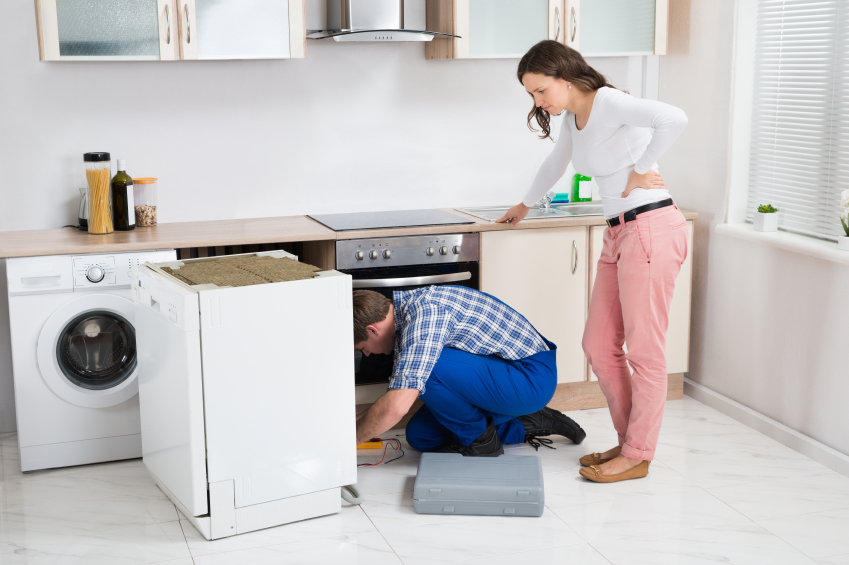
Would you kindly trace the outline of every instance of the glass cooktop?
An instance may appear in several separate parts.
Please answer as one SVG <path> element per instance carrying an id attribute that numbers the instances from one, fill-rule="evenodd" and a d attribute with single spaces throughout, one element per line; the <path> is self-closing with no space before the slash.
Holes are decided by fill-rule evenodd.
<path id="1" fill-rule="evenodd" d="M 470 224 L 475 222 L 444 210 L 434 209 L 349 213 L 312 215 L 309 217 L 335 231 L 428 226 L 437 225 Z"/>

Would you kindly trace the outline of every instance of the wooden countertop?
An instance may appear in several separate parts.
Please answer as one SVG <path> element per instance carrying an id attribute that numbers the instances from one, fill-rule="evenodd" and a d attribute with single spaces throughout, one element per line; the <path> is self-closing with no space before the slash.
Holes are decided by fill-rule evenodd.
<path id="1" fill-rule="evenodd" d="M 73 228 L 0 232 L 0 257 L 23 257 L 32 256 L 103 253 L 212 246 L 239 245 L 301 241 L 336 240 L 335 232 L 305 216 L 191 222 L 165 223 L 152 227 L 137 228 L 128 232 L 116 232 L 104 235 L 94 235 Z"/>
<path id="2" fill-rule="evenodd" d="M 140 228 L 127 232 L 116 232 L 106 235 L 93 235 L 73 228 L 0 232 L 0 258 L 54 255 L 86 254 L 214 246 L 352 239 L 448 233 L 468 233 L 514 229 L 530 229 L 594 225 L 605 225 L 602 216 L 584 216 L 554 219 L 525 220 L 516 227 L 482 220 L 450 209 L 445 210 L 473 221 L 471 224 L 336 232 L 305 216 L 169 223 L 160 224 L 156 227 Z M 697 219 L 698 213 L 682 210 L 688 220 Z"/>

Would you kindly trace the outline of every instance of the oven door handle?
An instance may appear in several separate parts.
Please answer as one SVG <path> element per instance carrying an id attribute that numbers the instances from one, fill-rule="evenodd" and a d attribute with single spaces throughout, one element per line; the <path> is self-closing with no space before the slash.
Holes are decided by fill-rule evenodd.
<path id="1" fill-rule="evenodd" d="M 400 286 L 406 286 L 423 285 L 456 282 L 472 279 L 472 274 L 469 272 L 461 272 L 447 274 L 415 277 L 398 278 L 384 279 L 356 279 L 351 282 L 354 289 L 361 288 L 382 288 Z"/>

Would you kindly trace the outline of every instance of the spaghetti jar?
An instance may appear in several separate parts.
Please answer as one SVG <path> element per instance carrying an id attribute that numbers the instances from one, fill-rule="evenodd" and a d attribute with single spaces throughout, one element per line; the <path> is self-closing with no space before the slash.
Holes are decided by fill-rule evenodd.
<path id="1" fill-rule="evenodd" d="M 102 152 L 84 153 L 85 170 L 88 188 L 89 206 L 88 231 L 94 234 L 107 234 L 113 231 L 111 192 L 110 188 L 111 172 L 111 158 L 109 153 Z"/>
<path id="2" fill-rule="evenodd" d="M 136 178 L 133 185 L 134 191 L 135 219 L 137 227 L 148 227 L 157 225 L 157 204 L 158 206 L 157 182 L 157 178 Z"/>

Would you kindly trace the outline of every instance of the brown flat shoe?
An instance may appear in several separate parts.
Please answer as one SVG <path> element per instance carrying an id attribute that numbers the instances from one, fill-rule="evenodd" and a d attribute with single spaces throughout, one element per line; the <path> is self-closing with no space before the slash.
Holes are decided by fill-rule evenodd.
<path id="1" fill-rule="evenodd" d="M 607 458 L 602 458 L 600 453 L 594 453 L 581 457 L 579 461 L 582 466 L 587 467 L 594 465 L 598 466 L 603 464 L 611 460 L 619 455 L 621 450 L 621 446 L 620 448 L 616 448 L 616 451 L 613 457 Z"/>
<path id="2" fill-rule="evenodd" d="M 621 473 L 610 475 L 605 475 L 601 468 L 595 465 L 583 468 L 579 472 L 585 478 L 592 481 L 602 483 L 609 483 L 632 479 L 647 477 L 650 461 L 643 461 L 627 471 Z"/>

